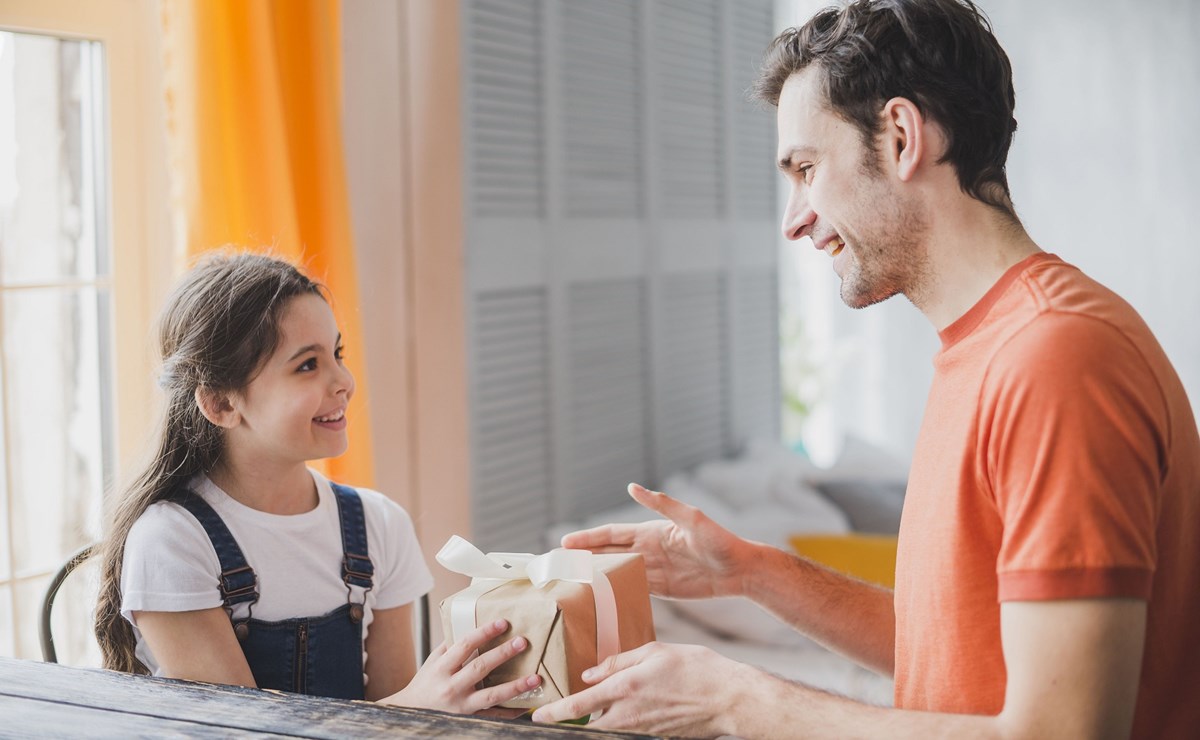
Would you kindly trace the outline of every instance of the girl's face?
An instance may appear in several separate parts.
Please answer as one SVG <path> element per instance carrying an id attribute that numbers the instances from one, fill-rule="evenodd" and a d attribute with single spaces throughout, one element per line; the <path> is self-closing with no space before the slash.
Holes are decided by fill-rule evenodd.
<path id="1" fill-rule="evenodd" d="M 341 337 L 329 305 L 320 296 L 308 294 L 293 298 L 282 308 L 279 345 L 254 378 L 233 400 L 240 421 L 228 431 L 227 441 L 242 459 L 252 459 L 260 463 L 293 464 L 341 455 L 348 447 L 346 408 L 356 388 L 353 377 L 342 361 Z"/>

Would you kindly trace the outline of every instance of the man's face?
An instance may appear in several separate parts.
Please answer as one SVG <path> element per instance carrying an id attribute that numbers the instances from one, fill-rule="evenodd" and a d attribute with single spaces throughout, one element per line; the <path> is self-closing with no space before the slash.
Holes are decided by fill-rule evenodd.
<path id="1" fill-rule="evenodd" d="M 820 79 L 821 70 L 813 65 L 787 79 L 778 102 L 779 165 L 791 187 L 783 222 L 784 236 L 794 241 L 809 236 L 816 248 L 832 256 L 834 272 L 841 278 L 841 297 L 848 306 L 859 309 L 904 292 L 911 300 L 925 282 L 927 255 L 923 241 L 927 230 L 926 210 L 917 196 L 904 190 L 879 152 L 864 145 L 858 129 L 829 110 Z"/>

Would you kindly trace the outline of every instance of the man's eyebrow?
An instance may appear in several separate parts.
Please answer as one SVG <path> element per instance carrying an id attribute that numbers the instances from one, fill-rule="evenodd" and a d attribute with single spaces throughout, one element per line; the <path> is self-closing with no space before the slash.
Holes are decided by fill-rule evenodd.
<path id="1" fill-rule="evenodd" d="M 324 346 L 320 344 L 310 344 L 301 348 L 290 357 L 286 362 L 290 362 L 295 359 L 306 353 L 314 351 L 320 351 Z M 336 347 L 340 345 L 342 341 L 342 336 L 339 332 L 335 341 L 334 346 Z"/>
<path id="2" fill-rule="evenodd" d="M 800 146 L 790 149 L 786 155 L 779 159 L 778 164 L 779 169 L 786 171 L 791 170 L 794 166 L 794 161 L 798 155 L 811 155 L 816 153 L 815 148 L 810 146 Z"/>

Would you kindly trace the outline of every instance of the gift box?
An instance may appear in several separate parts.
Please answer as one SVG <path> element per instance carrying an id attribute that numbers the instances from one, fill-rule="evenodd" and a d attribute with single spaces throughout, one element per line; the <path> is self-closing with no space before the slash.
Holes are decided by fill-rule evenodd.
<path id="1" fill-rule="evenodd" d="M 472 577 L 472 585 L 440 602 L 444 633 L 457 641 L 478 625 L 503 618 L 511 624 L 509 632 L 480 649 L 482 653 L 518 635 L 528 638 L 529 648 L 495 670 L 484 682 L 485 686 L 498 685 L 536 672 L 542 678 L 540 686 L 501 705 L 512 708 L 536 708 L 586 688 L 581 676 L 582 671 L 619 652 L 630 650 L 655 639 L 651 608 L 644 564 L 640 554 L 593 554 L 587 551 L 557 549 L 538 556 L 525 553 L 484 553 L 455 535 L 437 555 L 438 562 L 451 570 Z"/>

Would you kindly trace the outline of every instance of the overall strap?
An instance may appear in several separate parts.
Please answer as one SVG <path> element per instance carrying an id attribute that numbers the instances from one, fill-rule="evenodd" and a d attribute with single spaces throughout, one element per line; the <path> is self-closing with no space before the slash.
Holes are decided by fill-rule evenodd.
<path id="1" fill-rule="evenodd" d="M 363 587 L 368 590 L 372 589 L 374 568 L 368 554 L 368 546 L 365 519 L 361 498 L 353 488 L 330 482 L 337 502 L 342 537 L 343 551 L 342 577 L 348 588 L 352 585 Z"/>
<path id="2" fill-rule="evenodd" d="M 197 494 L 184 487 L 171 496 L 171 500 L 181 505 L 197 519 L 205 530 L 217 554 L 222 572 L 219 579 L 219 587 L 224 606 L 228 610 L 240 603 L 256 603 L 259 597 L 256 574 L 248 564 L 243 553 L 224 522 L 212 507 Z"/>

